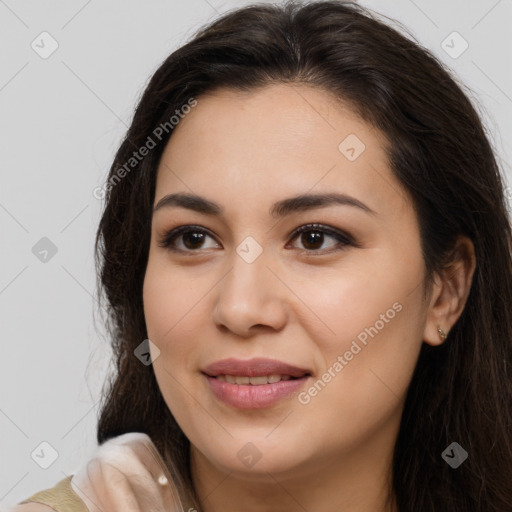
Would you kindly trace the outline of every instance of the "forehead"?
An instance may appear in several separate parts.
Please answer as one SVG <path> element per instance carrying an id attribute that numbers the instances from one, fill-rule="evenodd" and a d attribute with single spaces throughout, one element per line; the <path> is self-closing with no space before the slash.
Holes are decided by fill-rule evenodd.
<path id="1" fill-rule="evenodd" d="M 387 142 L 383 134 L 361 119 L 348 105 L 323 90 L 303 85 L 278 84 L 244 92 L 222 89 L 197 98 L 197 105 L 186 114 L 175 127 L 162 157 L 158 171 L 155 203 L 164 195 L 173 192 L 189 192 L 217 199 L 233 206 L 235 201 L 246 206 L 268 200 L 269 204 L 283 197 L 311 192 L 340 192 L 356 196 L 365 196 L 375 209 L 394 211 L 407 207 L 407 195 L 390 170 L 385 149 Z"/>

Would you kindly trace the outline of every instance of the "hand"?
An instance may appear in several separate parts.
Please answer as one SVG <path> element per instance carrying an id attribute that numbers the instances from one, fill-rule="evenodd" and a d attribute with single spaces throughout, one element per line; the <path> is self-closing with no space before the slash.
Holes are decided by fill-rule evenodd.
<path id="1" fill-rule="evenodd" d="M 76 494 L 82 499 L 90 512 L 183 512 L 183 508 L 167 468 L 151 439 L 148 435 L 140 433 L 127 433 L 108 440 L 98 448 L 92 459 L 72 477 L 71 485 Z"/>

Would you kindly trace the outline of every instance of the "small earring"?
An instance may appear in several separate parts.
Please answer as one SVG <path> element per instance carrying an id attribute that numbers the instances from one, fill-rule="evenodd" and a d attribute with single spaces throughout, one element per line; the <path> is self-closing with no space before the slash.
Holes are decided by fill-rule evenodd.
<path id="1" fill-rule="evenodd" d="M 168 481 L 165 475 L 160 475 L 158 479 L 158 483 L 163 486 L 167 485 L 168 483 Z"/>
<path id="2" fill-rule="evenodd" d="M 440 337 L 443 341 L 446 340 L 447 336 L 447 335 L 444 331 L 439 325 L 437 328 Z"/>

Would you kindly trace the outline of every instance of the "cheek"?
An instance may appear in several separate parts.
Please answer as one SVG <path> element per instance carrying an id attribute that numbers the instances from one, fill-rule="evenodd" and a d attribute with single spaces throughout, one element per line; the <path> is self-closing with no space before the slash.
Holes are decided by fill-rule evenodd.
<path id="1" fill-rule="evenodd" d="M 198 278 L 194 279 L 180 268 L 170 264 L 163 253 L 151 257 L 150 253 L 143 286 L 143 294 L 144 312 L 149 338 L 153 337 L 159 344 L 159 349 L 164 349 L 186 323 L 196 314 L 198 299 L 207 292 L 207 282 L 203 279 Z"/>
<path id="2" fill-rule="evenodd" d="M 403 341 L 401 335 L 405 332 L 410 335 L 407 339 L 413 341 L 422 330 L 420 318 L 423 306 L 420 297 L 421 289 L 420 282 L 422 271 L 421 259 L 412 259 L 406 262 L 397 261 L 398 255 L 390 251 L 376 251 L 368 251 L 364 259 L 358 256 L 357 261 L 348 261 L 341 267 L 330 273 L 322 269 L 316 274 L 298 277 L 291 275 L 285 276 L 285 280 L 296 280 L 295 289 L 300 290 L 300 296 L 304 298 L 303 312 L 301 322 L 306 328 L 310 338 L 332 362 L 333 357 L 350 349 L 352 341 L 358 340 L 363 347 L 366 340 L 380 340 L 379 346 L 400 345 Z"/>
<path id="3" fill-rule="evenodd" d="M 149 339 L 157 345 L 160 351 L 159 357 L 155 359 L 153 367 L 157 381 L 167 404 L 173 413 L 185 406 L 193 406 L 194 402 L 183 386 L 190 388 L 189 379 L 197 373 L 197 364 L 203 344 L 201 338 L 201 326 L 205 321 L 205 312 L 201 309 L 202 303 L 200 299 L 205 297 L 211 287 L 210 281 L 199 276 L 193 280 L 189 278 L 179 269 L 171 269 L 168 263 L 155 260 L 149 260 L 144 281 L 143 291 L 144 314 Z"/>
<path id="4" fill-rule="evenodd" d="M 423 317 L 422 288 L 418 283 L 423 271 L 420 258 L 402 265 L 393 264 L 391 256 L 388 266 L 382 257 L 379 265 L 375 261 L 362 272 L 347 272 L 343 279 L 333 280 L 307 292 L 307 296 L 315 299 L 307 304 L 330 329 L 322 328 L 323 335 L 313 338 L 321 356 L 323 368 L 298 400 L 317 422 L 332 422 L 351 427 L 330 431 L 333 436 L 346 436 L 348 431 L 363 433 L 370 433 L 390 417 L 402 403 L 415 367 L 422 341 L 421 337 Z"/>
<path id="5" fill-rule="evenodd" d="M 184 363 L 188 360 L 193 349 L 190 340 L 194 338 L 187 334 L 187 329 L 194 325 L 198 327 L 200 320 L 199 309 L 196 305 L 201 292 L 193 286 L 186 286 L 180 279 L 180 272 L 170 272 L 161 266 L 149 264 L 144 281 L 143 294 L 144 312 L 149 339 L 156 343 L 160 351 L 159 365 L 163 363 L 170 372 L 173 366 L 180 365 L 183 371 L 188 366 Z M 184 336 L 188 338 L 187 343 L 179 342 L 184 340 Z"/>

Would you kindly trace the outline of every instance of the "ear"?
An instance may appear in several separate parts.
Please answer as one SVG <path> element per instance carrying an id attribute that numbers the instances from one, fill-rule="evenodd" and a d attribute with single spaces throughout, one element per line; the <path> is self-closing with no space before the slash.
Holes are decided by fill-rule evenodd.
<path id="1" fill-rule="evenodd" d="M 469 294 L 476 265 L 475 253 L 473 244 L 467 236 L 460 236 L 453 251 L 451 261 L 445 266 L 441 272 L 436 273 L 428 308 L 423 340 L 430 345 L 437 346 L 444 342 L 438 331 L 438 325 L 447 335 L 460 316 L 465 306 Z"/>

